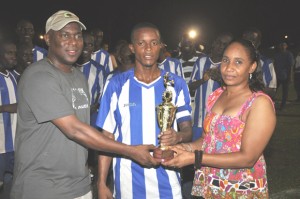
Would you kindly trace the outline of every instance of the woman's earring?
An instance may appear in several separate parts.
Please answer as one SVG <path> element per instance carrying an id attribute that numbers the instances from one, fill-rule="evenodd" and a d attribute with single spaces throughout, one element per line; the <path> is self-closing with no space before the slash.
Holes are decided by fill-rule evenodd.
<path id="1" fill-rule="evenodd" d="M 252 73 L 250 73 L 249 78 L 252 79 Z"/>

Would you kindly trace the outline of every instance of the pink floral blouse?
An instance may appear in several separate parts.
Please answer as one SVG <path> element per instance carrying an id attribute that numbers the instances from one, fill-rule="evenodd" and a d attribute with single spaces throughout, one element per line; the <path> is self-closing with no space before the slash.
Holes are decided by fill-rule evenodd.
<path id="1" fill-rule="evenodd" d="M 262 154 L 254 166 L 254 167 L 247 169 L 223 169 L 208 167 L 203 167 L 195 172 L 194 182 L 192 191 L 192 195 L 199 196 L 206 198 L 212 198 L 216 199 L 221 198 L 269 198 L 266 171 L 266 162 Z M 219 115 L 211 111 L 212 108 L 215 103 L 224 90 L 220 87 L 210 95 L 208 99 L 207 110 L 207 114 L 204 121 L 204 137 L 202 149 L 206 154 L 214 154 L 229 153 L 239 151 L 241 146 L 241 140 L 245 124 L 240 118 L 245 111 L 250 108 L 253 102 L 258 96 L 263 95 L 268 96 L 262 92 L 254 92 L 250 98 L 245 102 L 236 116 Z"/>

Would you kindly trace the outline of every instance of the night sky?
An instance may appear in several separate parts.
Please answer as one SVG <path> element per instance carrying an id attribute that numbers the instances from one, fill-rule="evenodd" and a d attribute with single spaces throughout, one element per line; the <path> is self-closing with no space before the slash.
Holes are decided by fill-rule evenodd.
<path id="1" fill-rule="evenodd" d="M 300 43 L 300 15 L 299 6 L 297 6 L 297 0 L 138 0 L 105 0 L 42 0 L 38 1 L 28 0 L 5 0 L 0 7 L 0 22 L 1 28 L 8 32 L 14 31 L 17 21 L 23 18 L 32 21 L 36 30 L 36 35 L 44 33 L 45 22 L 50 15 L 61 9 L 65 9 L 74 12 L 87 27 L 89 29 L 98 26 L 104 30 L 105 40 L 113 46 L 118 39 L 125 39 L 129 40 L 130 31 L 134 24 L 144 21 L 152 22 L 159 27 L 163 38 L 169 49 L 175 48 L 183 32 L 191 28 L 197 29 L 199 33 L 197 41 L 204 44 L 208 44 L 218 33 L 225 31 L 232 32 L 235 37 L 239 37 L 242 31 L 247 27 L 254 26 L 260 29 L 263 33 L 262 48 L 266 48 L 277 44 L 281 41 L 286 40 L 291 47 L 298 48 Z M 284 39 L 284 35 L 288 35 L 288 39 Z"/>

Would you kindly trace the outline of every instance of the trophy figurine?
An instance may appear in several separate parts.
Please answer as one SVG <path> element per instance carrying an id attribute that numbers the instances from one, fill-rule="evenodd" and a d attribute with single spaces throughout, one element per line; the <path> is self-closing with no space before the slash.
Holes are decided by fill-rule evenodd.
<path id="1" fill-rule="evenodd" d="M 169 87 L 174 85 L 174 81 L 169 80 L 168 72 L 164 77 L 164 85 L 166 89 L 163 93 L 162 97 L 163 101 L 163 102 L 156 107 L 157 116 L 158 120 L 158 124 L 162 132 L 167 130 L 171 128 L 174 120 L 177 107 L 172 104 L 172 92 L 169 88 Z M 162 160 L 162 161 L 166 161 L 172 159 L 174 156 L 174 151 L 170 150 L 168 146 L 165 146 L 161 145 L 156 149 L 154 151 L 154 158 L 158 158 Z"/>

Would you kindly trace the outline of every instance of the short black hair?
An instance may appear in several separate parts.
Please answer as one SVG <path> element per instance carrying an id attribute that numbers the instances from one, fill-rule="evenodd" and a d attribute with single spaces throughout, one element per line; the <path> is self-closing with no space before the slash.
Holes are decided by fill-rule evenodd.
<path id="1" fill-rule="evenodd" d="M 149 22 L 142 22 L 137 24 L 133 27 L 133 28 L 131 32 L 131 41 L 133 44 L 134 40 L 134 34 L 138 29 L 147 28 L 152 28 L 156 30 L 157 30 L 158 34 L 159 34 L 159 38 L 161 38 L 161 35 L 159 30 L 157 26 Z"/>

